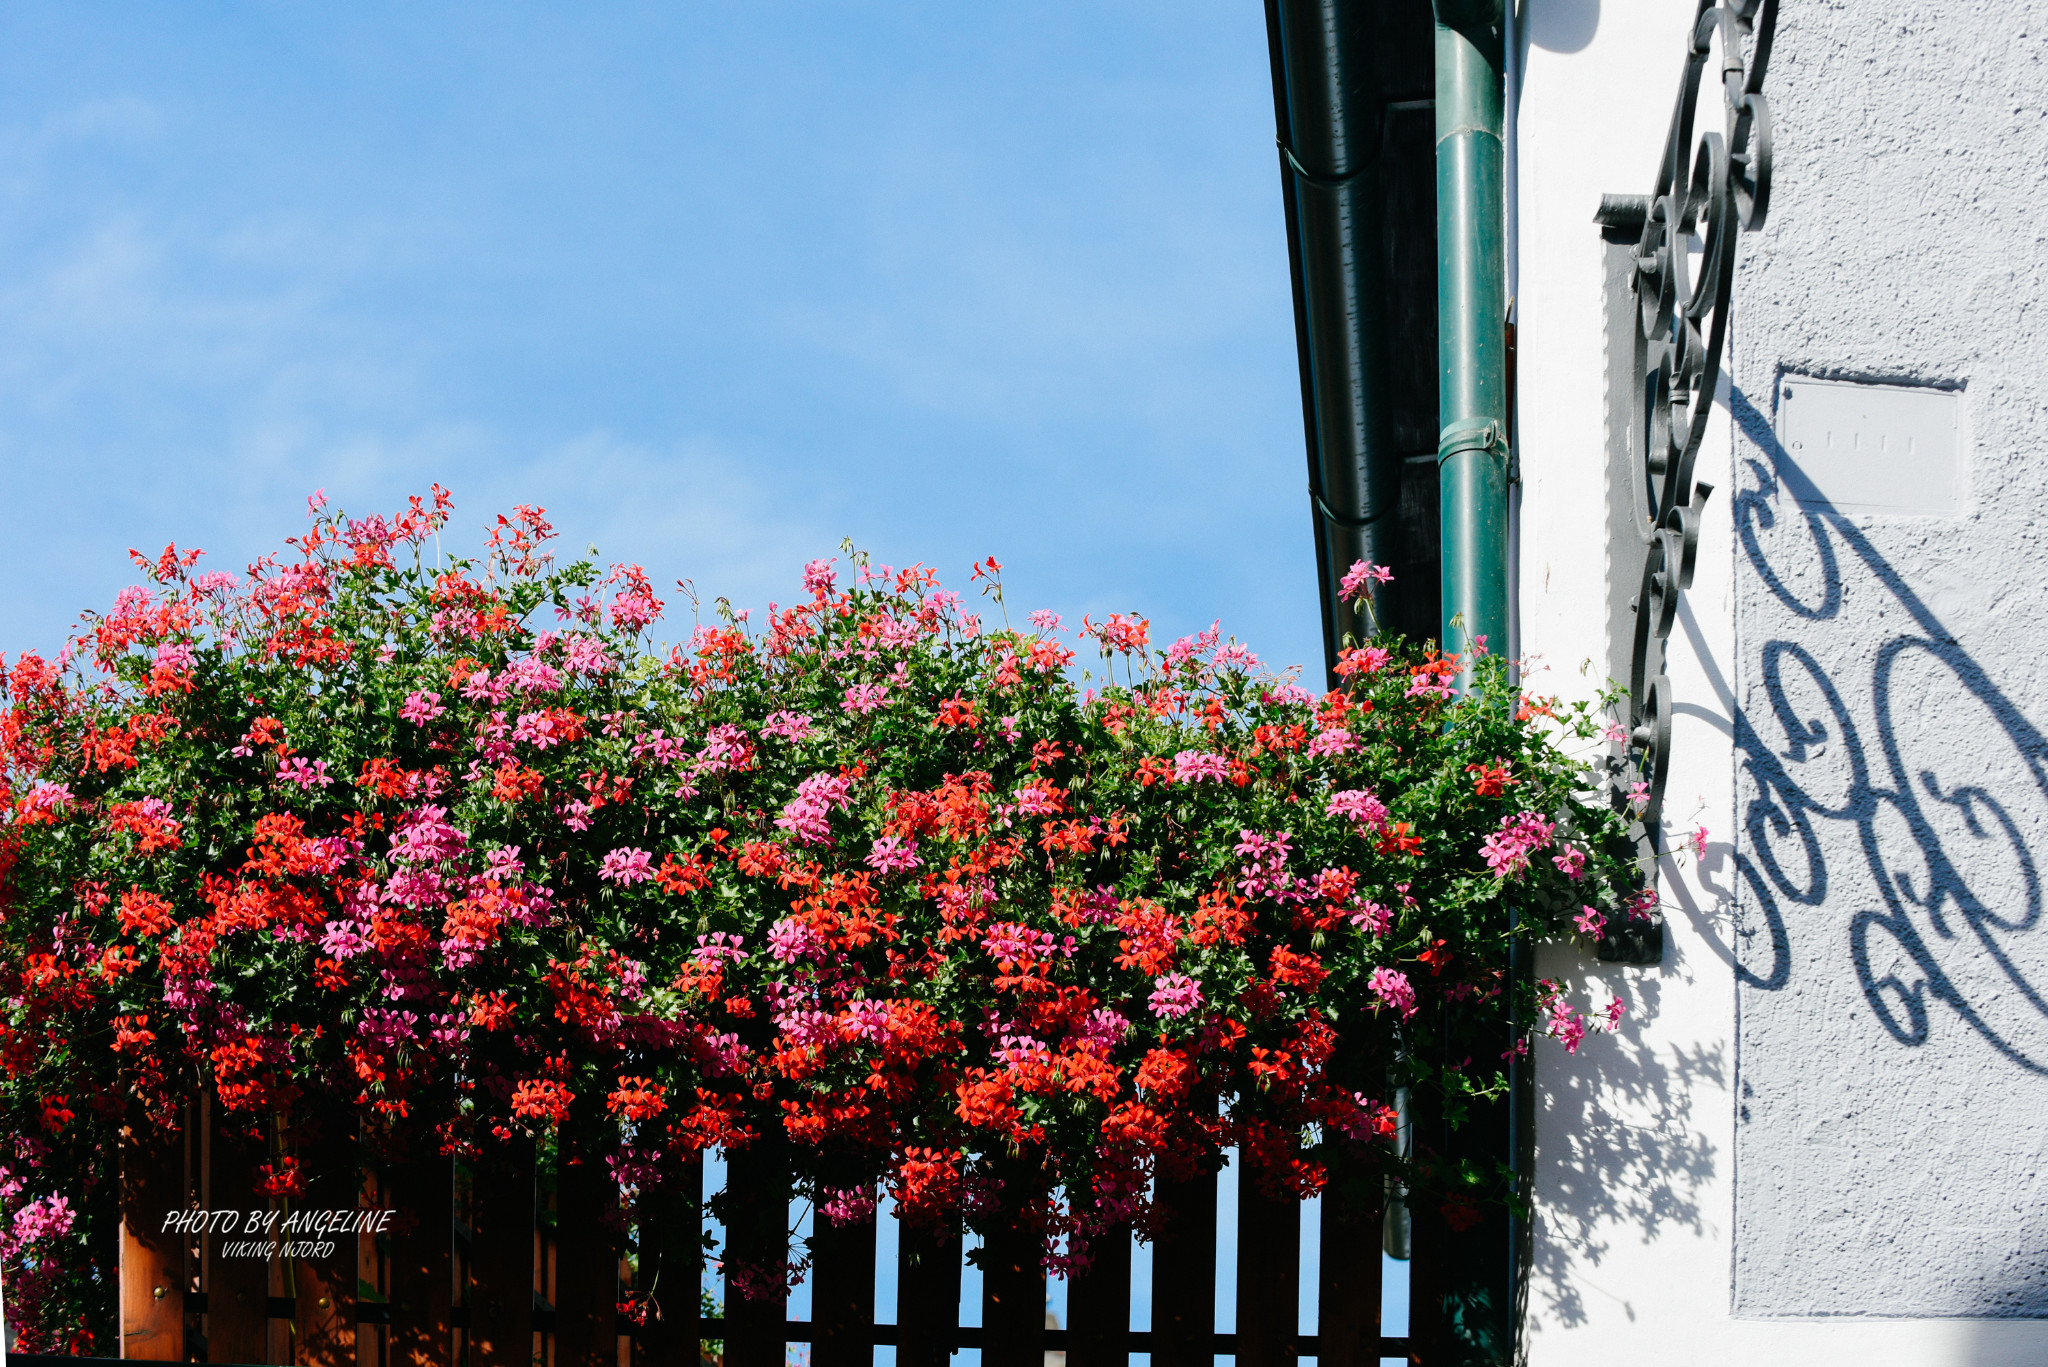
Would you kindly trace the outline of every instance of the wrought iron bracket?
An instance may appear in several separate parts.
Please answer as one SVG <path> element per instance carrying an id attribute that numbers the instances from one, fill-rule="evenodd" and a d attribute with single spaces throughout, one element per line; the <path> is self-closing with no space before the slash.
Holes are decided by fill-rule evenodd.
<path id="1" fill-rule="evenodd" d="M 1636 837 L 1646 886 L 1654 885 L 1671 753 L 1672 685 L 1665 671 L 1667 641 L 1695 570 L 1701 517 L 1713 487 L 1693 477 L 1721 372 L 1730 322 L 1737 237 L 1762 227 L 1769 207 L 1772 150 L 1770 114 L 1763 92 L 1779 0 L 1698 0 L 1682 76 L 1653 193 L 1645 199 L 1607 195 L 1596 218 L 1608 225 L 1640 218 L 1631 288 L 1636 316 L 1631 373 L 1632 415 L 1628 440 L 1631 500 L 1645 547 L 1630 656 L 1628 735 L 1611 760 L 1618 805 L 1637 809 Z M 1722 94 L 1720 126 L 1694 134 L 1703 83 L 1717 63 Z M 1641 930 L 1652 930 L 1661 952 L 1662 926 L 1632 928 L 1630 944 L 1601 945 L 1601 957 L 1640 963 L 1651 948 Z"/>

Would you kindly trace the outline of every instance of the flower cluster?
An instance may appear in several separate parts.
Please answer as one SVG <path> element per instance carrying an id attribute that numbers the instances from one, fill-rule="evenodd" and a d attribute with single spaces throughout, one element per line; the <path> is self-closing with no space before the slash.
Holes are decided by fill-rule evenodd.
<path id="1" fill-rule="evenodd" d="M 53 662 L 26 653 L 7 668 L 0 831 L 0 1096 L 12 1133 L 3 1179 L 7 1284 L 99 1256 L 72 1218 L 121 1123 L 174 1124 L 195 1091 L 286 1150 L 340 1123 L 382 1152 L 476 1152 L 531 1134 L 616 1174 L 627 1209 L 697 1151 L 765 1145 L 829 1219 L 859 1216 L 886 1190 L 907 1221 L 1025 1222 L 1070 1266 L 1112 1224 L 1150 1225 L 1150 1180 L 1212 1170 L 1232 1145 L 1268 1190 L 1311 1195 L 1340 1161 L 1390 1164 L 1394 1087 L 1433 1097 L 1445 1116 L 1505 1085 L 1499 1069 L 1429 1067 L 1427 1058 L 1494 1058 L 1513 1018 L 1577 1046 L 1554 990 L 1507 976 L 1511 901 L 1523 934 L 1566 933 L 1640 905 L 1625 816 L 1564 747 L 1600 735 L 1592 709 L 1527 697 L 1497 657 L 1456 658 L 1389 637 L 1345 651 L 1337 690 L 1315 692 L 1212 630 L 1154 649 L 1145 619 L 1119 614 L 1066 637 L 1050 612 L 1021 629 L 986 621 L 926 569 L 814 560 L 794 605 L 717 613 L 668 649 L 647 638 L 665 607 L 638 566 L 556 565 L 539 509 L 500 518 L 480 559 L 441 563 L 433 544 L 449 505 L 440 490 L 390 519 L 316 510 L 309 531 L 244 574 L 196 573 L 197 552 L 136 558 L 146 576 Z M 15 1309 L 28 1344 L 78 1344 L 62 1315 Z M 975 567 L 1000 611 L 999 565 Z M 1081 672 L 1076 646 L 1100 651 L 1100 674 Z"/>

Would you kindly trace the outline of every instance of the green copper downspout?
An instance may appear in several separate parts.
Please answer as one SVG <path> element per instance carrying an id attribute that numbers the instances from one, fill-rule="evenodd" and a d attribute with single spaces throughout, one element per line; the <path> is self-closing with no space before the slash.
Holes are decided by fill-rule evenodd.
<path id="1" fill-rule="evenodd" d="M 1503 0 L 1435 0 L 1435 80 L 1440 430 L 1439 449 L 1443 648 L 1462 652 L 1481 640 L 1494 653 L 1510 649 L 1504 77 L 1506 54 Z M 1515 1232 L 1507 1211 L 1489 1209 L 1474 1227 L 1458 1230 L 1431 1217 L 1417 1244 L 1436 1243 L 1439 1283 L 1422 1313 L 1436 1321 L 1437 1361 L 1449 1364 L 1506 1364 L 1515 1354 Z M 1511 1113 L 1506 1103 L 1473 1107 L 1462 1126 L 1444 1133 L 1445 1158 L 1489 1166 L 1511 1151 Z"/>
<path id="2" fill-rule="evenodd" d="M 1438 236 L 1439 446 L 1443 638 L 1445 649 L 1462 651 L 1479 636 L 1495 653 L 1508 649 L 1508 576 L 1507 417 L 1504 182 L 1504 58 L 1502 0 L 1435 0 L 1436 171 Z"/>

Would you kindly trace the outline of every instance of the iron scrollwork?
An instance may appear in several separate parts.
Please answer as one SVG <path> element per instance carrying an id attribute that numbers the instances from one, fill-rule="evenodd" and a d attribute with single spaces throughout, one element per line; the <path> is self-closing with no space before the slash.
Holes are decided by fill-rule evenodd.
<path id="1" fill-rule="evenodd" d="M 1670 758 L 1673 689 L 1664 668 L 1666 644 L 1683 594 L 1693 580 L 1702 511 L 1713 488 L 1693 475 L 1719 380 L 1730 318 L 1737 234 L 1762 227 L 1769 207 L 1772 123 L 1762 90 L 1777 16 L 1777 0 L 1699 0 L 1677 100 L 1652 197 L 1640 204 L 1643 226 L 1634 257 L 1633 417 L 1629 439 L 1630 494 L 1646 548 L 1635 614 L 1630 670 L 1628 735 L 1620 765 L 1622 799 L 1638 804 L 1646 877 L 1653 877 Z M 1718 52 L 1724 121 L 1693 139 L 1702 84 Z"/>

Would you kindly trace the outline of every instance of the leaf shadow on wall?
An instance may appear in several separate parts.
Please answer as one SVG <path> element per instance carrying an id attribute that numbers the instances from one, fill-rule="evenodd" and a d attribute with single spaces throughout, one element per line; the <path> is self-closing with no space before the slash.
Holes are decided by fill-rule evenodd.
<path id="1" fill-rule="evenodd" d="M 1591 1322 L 1583 1293 L 1598 1280 L 1583 1277 L 1584 1267 L 1598 1268 L 1612 1250 L 1613 1230 L 1638 1230 L 1645 1245 L 1674 1230 L 1702 1238 L 1712 1217 L 1703 1204 L 1720 1165 L 1717 1147 L 1690 1118 L 1701 1098 L 1726 1092 L 1725 1059 L 1717 1049 L 1658 1049 L 1656 1028 L 1666 980 L 1691 976 L 1691 964 L 1667 961 L 1660 973 L 1629 979 L 1625 990 L 1633 1026 L 1618 1034 L 1589 1036 L 1576 1062 L 1553 1074 L 1544 1067 L 1545 1052 L 1537 1055 L 1536 1091 L 1544 1111 L 1539 1127 L 1549 1139 L 1536 1156 L 1540 1199 L 1535 1214 L 1528 1293 L 1541 1301 L 1540 1322 L 1570 1329 Z M 1625 1301 L 1619 1308 L 1633 1322 L 1638 1307 Z"/>
<path id="2" fill-rule="evenodd" d="M 1856 678 L 1838 664 L 1833 676 L 1801 639 L 1767 638 L 1749 661 L 1769 706 L 1734 709 L 1736 759 L 1747 780 L 1736 867 L 1752 901 L 1738 930 L 1737 978 L 1751 990 L 1780 991 L 1798 970 L 1785 916 L 1794 908 L 1854 907 L 1845 931 L 1861 994 L 1879 1024 L 1901 1047 L 1923 1046 L 1947 1015 L 1982 1038 L 2006 1062 L 2029 1073 L 2048 1076 L 2048 1001 L 2019 960 L 2042 960 L 2043 917 L 2041 872 L 2033 850 L 2048 849 L 2048 741 L 1854 523 L 1825 501 L 1779 444 L 1770 419 L 1738 389 L 1730 405 L 1744 436 L 1770 460 L 1749 459 L 1733 512 L 1738 540 L 1750 568 L 1781 609 L 1803 624 L 1840 620 L 1851 573 L 1859 600 L 1855 625 L 1906 620 L 1907 629 L 1857 637 Z M 1829 824 L 1854 830 L 1863 867 L 1830 870 L 1821 833 Z M 1797 556 L 1768 548 L 1784 508 L 1794 509 L 1806 525 Z M 2032 781 L 2015 789 L 2009 776 L 2023 771 Z M 1874 587 L 1889 599 L 1862 599 Z"/>

